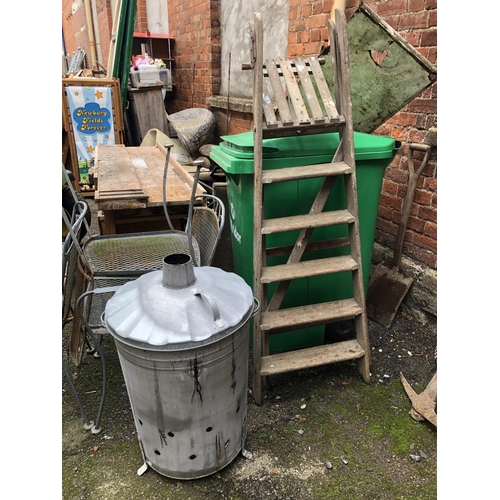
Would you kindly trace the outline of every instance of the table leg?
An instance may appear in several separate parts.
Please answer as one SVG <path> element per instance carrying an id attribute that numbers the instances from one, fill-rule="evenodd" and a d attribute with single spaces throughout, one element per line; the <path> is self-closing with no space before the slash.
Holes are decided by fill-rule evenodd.
<path id="1" fill-rule="evenodd" d="M 104 217 L 103 220 L 99 220 L 100 232 L 103 235 L 112 235 L 116 234 L 116 230 L 114 212 L 110 210 L 103 210 L 102 212 Z"/>

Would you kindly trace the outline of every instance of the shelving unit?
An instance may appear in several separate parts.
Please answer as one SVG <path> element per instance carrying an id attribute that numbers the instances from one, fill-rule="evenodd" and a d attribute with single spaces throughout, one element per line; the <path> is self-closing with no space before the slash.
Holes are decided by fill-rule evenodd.
<path id="1" fill-rule="evenodd" d="M 148 53 L 151 57 L 161 59 L 164 61 L 168 69 L 172 70 L 174 61 L 173 54 L 173 50 L 174 38 L 168 34 L 154 34 L 148 31 L 144 32 L 134 32 L 133 36 L 132 53 L 135 54 L 140 54 L 144 52 Z"/>
<path id="2" fill-rule="evenodd" d="M 170 72 L 170 79 L 171 83 L 166 87 L 166 93 L 165 97 L 173 97 L 174 87 L 175 89 L 174 78 L 174 64 L 175 60 L 173 56 L 173 45 L 175 41 L 171 35 L 167 34 L 157 34 L 148 31 L 144 32 L 134 32 L 133 37 L 132 50 L 132 54 L 135 55 L 147 53 L 151 57 L 155 59 L 160 59 L 165 63 L 166 67 Z"/>

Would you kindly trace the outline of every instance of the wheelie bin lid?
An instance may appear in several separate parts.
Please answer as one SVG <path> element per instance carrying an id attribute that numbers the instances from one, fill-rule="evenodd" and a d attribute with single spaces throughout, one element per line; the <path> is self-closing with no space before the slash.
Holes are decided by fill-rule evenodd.
<path id="1" fill-rule="evenodd" d="M 339 133 L 327 133 L 288 137 L 263 139 L 263 159 L 291 158 L 309 158 L 327 157 L 323 161 L 331 161 L 339 143 Z M 221 137 L 222 141 L 218 146 L 212 147 L 210 156 L 226 173 L 241 174 L 245 173 L 253 174 L 253 131 L 239 134 Z M 355 161 L 369 160 L 388 159 L 388 164 L 393 159 L 397 151 L 401 147 L 401 143 L 387 136 L 379 136 L 358 132 L 354 132 Z"/>

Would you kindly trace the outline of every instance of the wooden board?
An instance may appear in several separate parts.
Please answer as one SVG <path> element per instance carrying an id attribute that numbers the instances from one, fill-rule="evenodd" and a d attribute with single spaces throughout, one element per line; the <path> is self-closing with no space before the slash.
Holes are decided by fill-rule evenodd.
<path id="1" fill-rule="evenodd" d="M 292 103 L 295 114 L 299 123 L 307 124 L 311 122 L 305 106 L 302 95 L 296 81 L 293 69 L 289 60 L 280 60 L 279 63 L 281 67 L 290 99 Z"/>
<path id="2" fill-rule="evenodd" d="M 134 101 L 135 109 L 140 131 L 141 141 L 145 137 L 149 130 L 154 129 L 158 129 L 169 136 L 168 122 L 162 92 L 162 87 L 150 87 L 152 88 L 130 89 L 129 93 L 130 99 Z"/>
<path id="3" fill-rule="evenodd" d="M 112 200 L 132 198 L 136 199 L 147 198 L 148 196 L 142 187 L 134 165 L 129 155 L 128 150 L 124 145 L 98 145 L 96 155 L 98 184 L 98 188 L 95 193 L 95 201 Z"/>
<path id="4" fill-rule="evenodd" d="M 332 344 L 276 354 L 262 357 L 262 365 L 261 376 L 267 376 L 297 370 L 309 368 L 337 362 L 358 359 L 365 355 L 365 351 L 357 340 L 351 340 L 340 343 Z"/>
<path id="5" fill-rule="evenodd" d="M 319 61 L 315 58 L 312 57 L 308 59 L 310 66 L 315 78 L 315 82 L 317 86 L 323 102 L 323 104 L 327 112 L 330 119 L 334 120 L 338 118 L 338 112 L 329 89 L 327 85 L 323 70 L 321 68 Z"/>
<path id="6" fill-rule="evenodd" d="M 127 198 L 146 201 L 146 207 L 158 207 L 163 206 L 163 180 L 165 164 L 165 156 L 161 145 L 153 146 L 127 147 L 120 145 L 106 146 L 100 145 L 98 149 L 95 172 L 98 182 L 98 189 L 95 194 L 95 198 L 103 210 L 110 209 L 104 202 Z M 166 181 L 166 197 L 168 205 L 188 205 L 191 195 L 194 178 L 171 156 Z M 197 186 L 197 194 L 202 194 L 206 190 L 201 186 Z"/>
<path id="7" fill-rule="evenodd" d="M 296 58 L 294 61 L 295 67 L 299 75 L 305 95 L 306 101 L 312 113 L 312 117 L 316 123 L 324 122 L 323 113 L 316 97 L 316 93 L 305 61 L 301 58 Z"/>
<path id="8" fill-rule="evenodd" d="M 278 71 L 274 60 L 266 60 L 265 63 L 269 78 L 279 110 L 282 124 L 286 125 L 290 125 L 293 123 L 293 119 L 289 110 L 288 104 L 282 85 Z M 264 113 L 267 107 L 272 107 L 271 103 L 267 103 L 264 100 Z M 273 124 L 266 114 L 266 121 L 268 127 Z"/>
<path id="9" fill-rule="evenodd" d="M 148 194 L 148 206 L 163 206 L 163 180 L 165 164 L 165 158 L 162 153 L 157 147 L 151 146 L 138 147 L 128 148 L 130 157 L 140 180 L 141 184 Z M 166 181 L 166 197 L 168 205 L 185 205 L 189 203 L 194 179 L 173 157 L 170 157 Z M 196 193 L 200 194 L 206 191 L 199 185 Z"/>

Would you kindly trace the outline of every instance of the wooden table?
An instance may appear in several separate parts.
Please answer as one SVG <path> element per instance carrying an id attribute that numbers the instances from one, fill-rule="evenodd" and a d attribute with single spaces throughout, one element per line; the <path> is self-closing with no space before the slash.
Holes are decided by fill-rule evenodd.
<path id="1" fill-rule="evenodd" d="M 166 149 L 161 145 L 151 146 L 129 147 L 118 145 L 101 145 L 97 147 L 94 170 L 94 178 L 97 186 L 94 197 L 98 207 L 100 233 L 104 235 L 157 230 L 169 228 L 163 209 L 163 179 L 166 156 Z M 170 157 L 166 183 L 166 196 L 168 213 L 174 228 L 183 230 L 188 211 L 194 179 L 174 158 Z M 204 187 L 198 185 L 197 194 L 205 193 Z"/>

